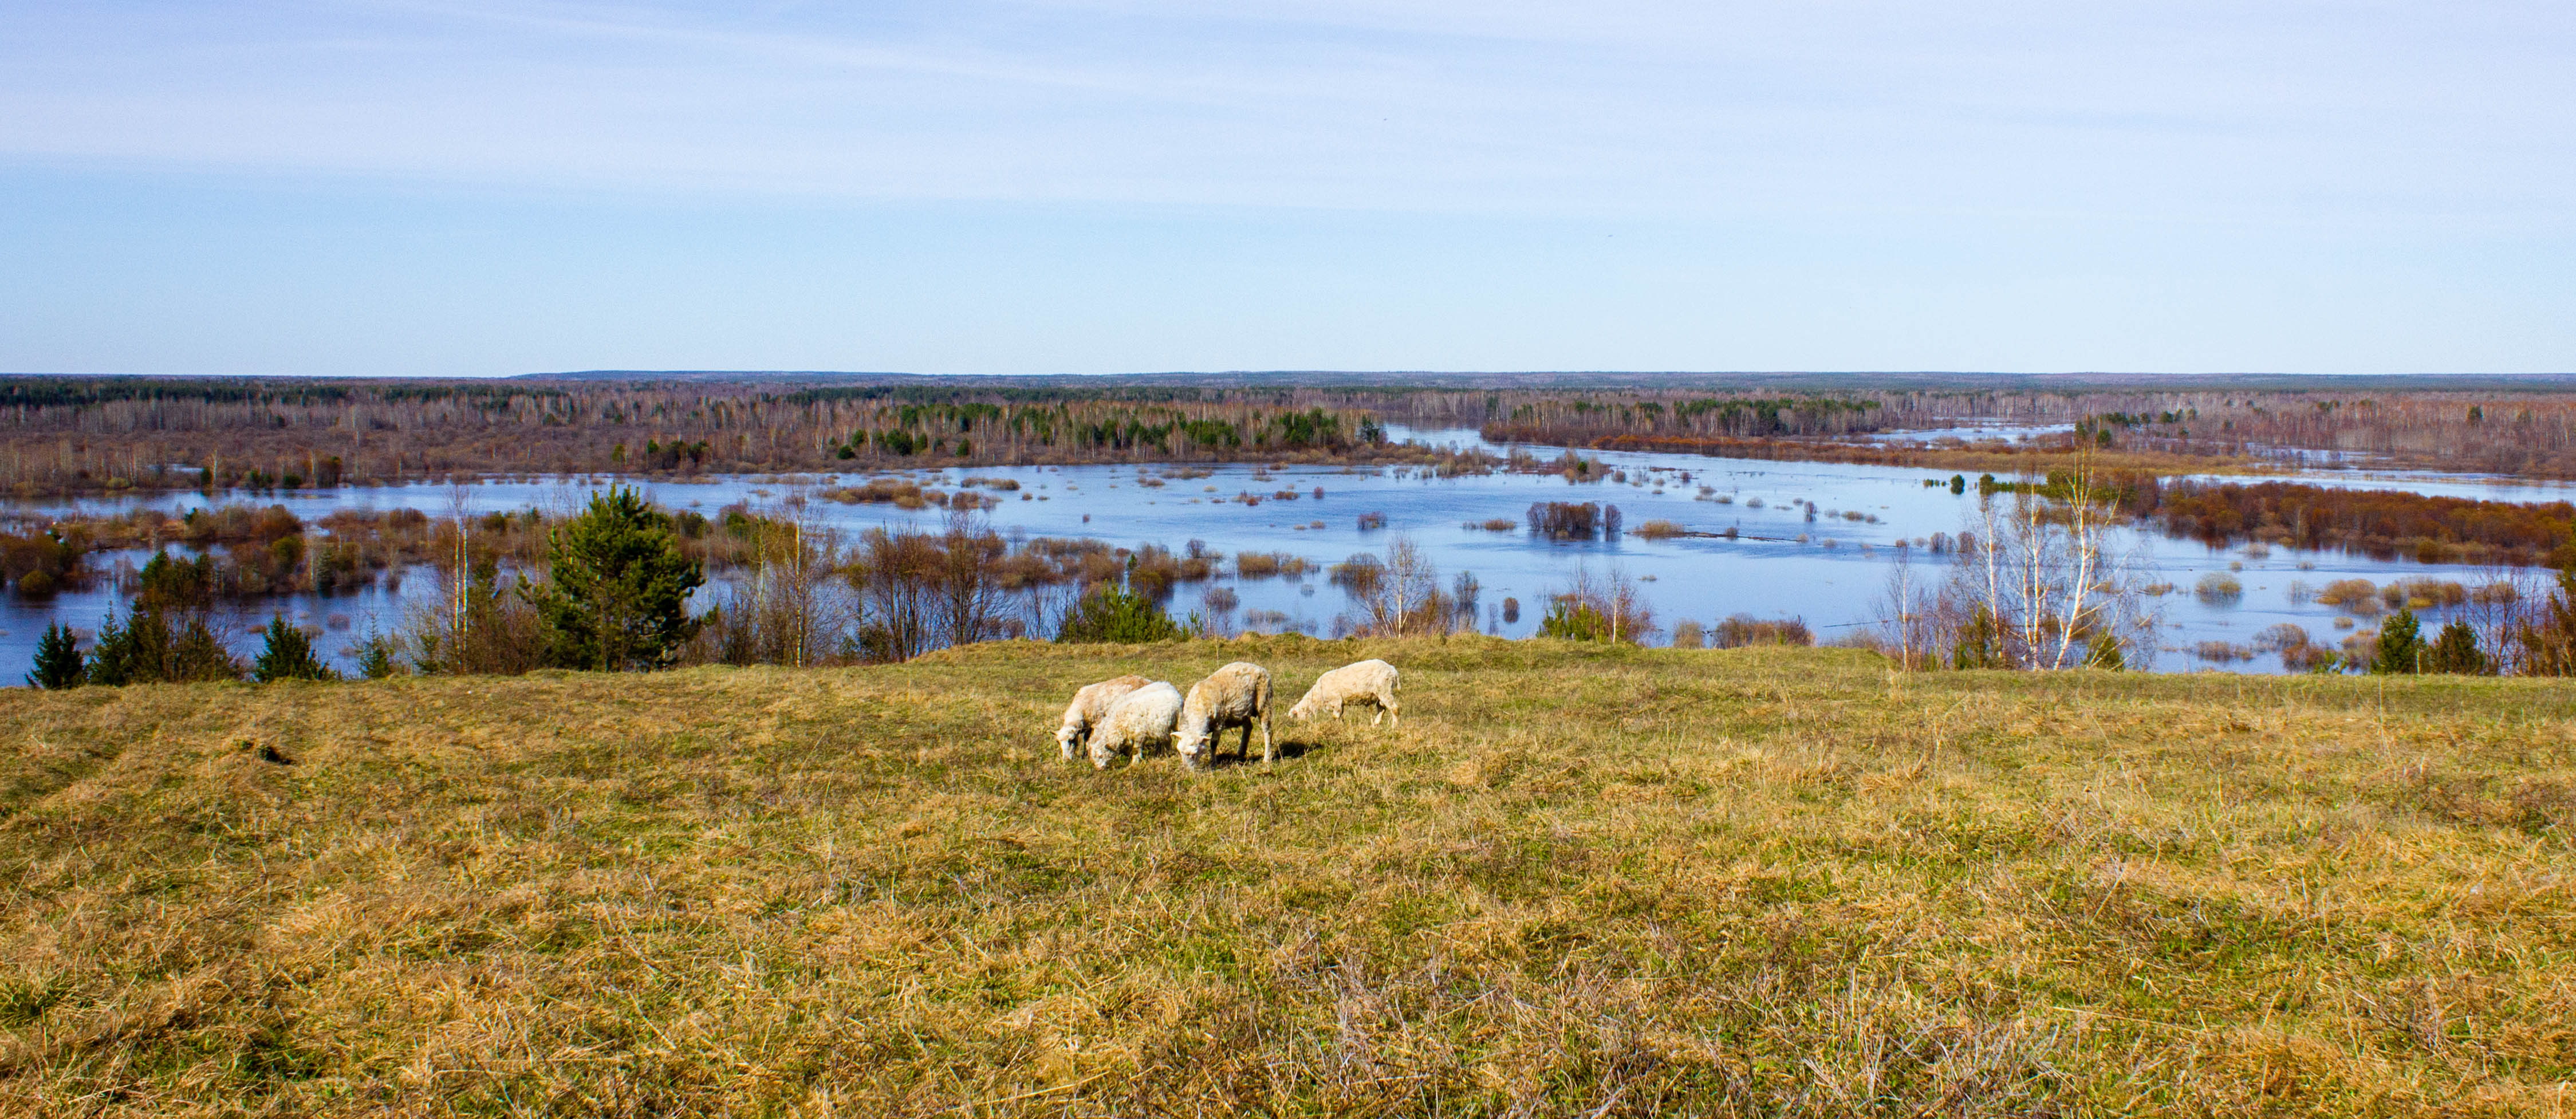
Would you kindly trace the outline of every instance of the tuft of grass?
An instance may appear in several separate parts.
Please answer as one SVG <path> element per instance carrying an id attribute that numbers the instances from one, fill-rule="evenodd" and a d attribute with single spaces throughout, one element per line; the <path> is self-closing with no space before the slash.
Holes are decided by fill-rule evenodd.
<path id="1" fill-rule="evenodd" d="M 751 1113 L 814 1115 L 1693 1115 L 2549 1114 L 2576 1073 L 2576 692 L 2521 679 L 1892 674 L 1879 656 L 1842 649 L 1675 650 L 1481 638 L 1320 641 L 1293 636 L 1105 647 L 1000 642 L 891 666 L 0 692 L 0 1110 L 10 1114 Z M 1060 761 L 1049 731 L 1073 687 L 1130 671 L 1185 685 L 1231 659 L 1266 664 L 1288 698 L 1326 669 L 1375 656 L 1405 673 L 1402 725 L 1277 722 L 1284 761 L 1187 773 L 1168 755 L 1104 773 Z"/>

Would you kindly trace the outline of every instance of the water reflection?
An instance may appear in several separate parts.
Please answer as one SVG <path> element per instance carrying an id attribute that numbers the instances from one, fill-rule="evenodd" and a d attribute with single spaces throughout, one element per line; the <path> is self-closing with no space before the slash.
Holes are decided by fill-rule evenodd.
<path id="1" fill-rule="evenodd" d="M 1214 466 L 1203 476 L 1143 486 L 1136 466 L 1006 467 L 914 472 L 915 481 L 950 489 L 969 474 L 1018 481 L 983 518 L 1009 537 L 1093 537 L 1128 548 L 1153 542 L 1178 550 L 1194 539 L 1223 554 L 1281 551 L 1323 564 L 1382 547 L 1392 533 L 1408 533 L 1430 552 L 1446 580 L 1462 571 L 1474 573 L 1494 631 L 1519 638 L 1535 630 L 1545 598 L 1582 568 L 1639 578 L 1663 628 L 1687 617 L 1705 624 L 1732 614 L 1801 618 L 1826 641 L 1873 625 L 1897 545 L 1968 527 L 1978 498 L 1923 484 L 1948 472 L 1875 466 L 1740 460 L 1642 452 L 1586 453 L 1626 480 L 1577 484 L 1549 474 L 1438 478 L 1375 468 Z M 2427 576 L 2477 585 L 2491 572 L 2262 547 L 2220 551 L 2154 534 L 2122 533 L 2122 543 L 2180 591 L 2155 600 L 2161 623 L 2156 669 L 2214 667 L 2186 652 L 2207 641 L 2249 647 L 2266 627 L 2295 623 L 2326 645 L 2339 640 L 2338 609 L 2293 593 L 2293 585 Z M 309 522 L 335 509 L 417 508 L 438 516 L 538 509 L 567 514 L 610 479 L 576 478 L 308 492 L 274 496 L 174 494 L 15 506 L 111 513 L 149 507 L 175 513 L 219 503 L 281 503 Z M 219 613 L 246 654 L 273 609 L 327 632 L 318 644 L 346 669 L 345 647 L 369 629 L 399 630 L 406 610 L 435 596 L 434 580 L 412 571 L 391 586 L 253 602 Z M 1229 621 L 1326 633 L 1349 604 L 1318 570 L 1301 577 L 1184 585 L 1171 603 L 1175 613 L 1212 609 L 1203 596 L 1219 586 L 1232 596 Z M 0 670 L 11 683 L 27 669 L 38 634 L 51 619 L 93 631 L 118 597 L 105 585 L 39 603 L 8 596 L 0 610 Z M 663 505 L 709 513 L 734 502 L 773 507 L 851 478 L 726 477 L 641 484 Z M 1533 539 L 1525 527 L 1528 506 L 1547 499 L 1619 505 L 1629 533 L 1578 542 Z M 2565 500 L 2567 488 L 2416 474 L 2360 478 L 2329 472 L 2302 480 L 2509 500 Z M 850 535 L 875 524 L 934 530 L 945 512 L 808 500 L 812 519 Z M 1393 438 L 1485 447 L 1475 432 L 1392 429 Z M 1650 520 L 1668 520 L 1696 533 L 1737 532 L 1733 539 L 1696 535 L 1649 541 L 1633 531 Z M 2240 596 L 2202 599 L 2189 590 L 2213 572 L 2236 579 Z M 1940 578 L 1947 559 L 1911 549 L 1917 579 Z M 2278 672 L 2275 657 L 2218 666 Z M 1508 597 L 1522 604 L 1517 621 L 1502 622 L 1497 608 Z M 1509 521 L 1510 532 L 1478 527 L 1484 521 Z M 1227 500 L 1246 493 L 1263 497 L 1257 505 Z M 1360 527 L 1374 513 L 1384 528 Z"/>

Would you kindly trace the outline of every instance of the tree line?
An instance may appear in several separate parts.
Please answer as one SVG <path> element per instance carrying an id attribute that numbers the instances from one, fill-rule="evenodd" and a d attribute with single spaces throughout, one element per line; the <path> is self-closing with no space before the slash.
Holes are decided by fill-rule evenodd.
<path id="1" fill-rule="evenodd" d="M 1476 428 L 1495 441 L 1772 458 L 2011 469 L 2013 456 L 2067 453 L 2077 442 L 2163 472 L 2184 473 L 2220 465 L 2356 457 L 2374 465 L 2476 469 L 2523 476 L 2576 477 L 2576 394 L 2526 390 L 2443 391 L 2416 384 L 2377 395 L 2200 387 L 2186 380 L 2047 390 L 1929 387 L 1723 388 L 1711 377 L 1604 390 L 1545 383 L 1471 389 L 1323 382 L 1308 385 L 1202 378 L 1187 384 L 1078 384 L 1047 378 L 819 385 L 701 380 L 448 381 L 194 379 L 0 376 L 0 485 L 21 496 L 178 488 L 278 490 L 516 474 L 675 474 L 866 470 L 925 465 L 1265 460 L 1434 462 L 1443 454 L 1387 439 L 1387 424 Z M 2028 442 L 1902 436 L 1973 423 L 2066 424 L 2075 430 Z"/>
<path id="2" fill-rule="evenodd" d="M 281 382 L 234 379 L 64 378 L 0 377 L 0 483 L 17 496 L 178 489 L 269 491 L 403 483 L 490 475 L 817 472 L 989 464 L 1228 461 L 1434 461 L 1453 456 L 1388 441 L 1379 416 L 1354 395 L 1289 389 L 1129 390 L 856 387 L 820 388 L 721 382 Z"/>

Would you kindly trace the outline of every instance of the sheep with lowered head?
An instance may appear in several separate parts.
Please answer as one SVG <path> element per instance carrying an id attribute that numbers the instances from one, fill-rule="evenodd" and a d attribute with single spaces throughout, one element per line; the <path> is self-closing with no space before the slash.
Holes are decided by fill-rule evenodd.
<path id="1" fill-rule="evenodd" d="M 1237 661 L 1222 667 L 1190 688 L 1174 737 L 1176 748 L 1191 768 L 1204 768 L 1214 756 L 1214 738 L 1230 728 L 1242 727 L 1243 736 L 1237 756 L 1247 758 L 1253 726 L 1258 725 L 1264 742 L 1264 764 L 1276 761 L 1269 723 L 1273 687 L 1269 673 L 1258 665 Z"/>
<path id="2" fill-rule="evenodd" d="M 1129 755 L 1130 764 L 1172 737 L 1183 706 L 1182 694 L 1169 682 L 1154 681 L 1127 693 L 1111 704 L 1103 718 L 1092 726 L 1088 741 L 1089 756 L 1096 769 L 1106 769 L 1112 759 L 1123 753 Z"/>
<path id="3" fill-rule="evenodd" d="M 1140 675 L 1130 674 L 1084 686 L 1079 689 L 1065 710 L 1056 736 L 1063 759 L 1070 761 L 1076 756 L 1076 748 L 1084 742 L 1094 726 L 1100 723 L 1116 700 L 1149 683 L 1148 679 Z"/>
<path id="4" fill-rule="evenodd" d="M 1344 666 L 1323 674 L 1287 714 L 1300 721 L 1327 714 L 1339 720 L 1346 705 L 1366 704 L 1378 708 L 1371 725 L 1377 725 L 1381 719 L 1391 719 L 1400 724 L 1400 706 L 1398 701 L 1399 673 L 1392 665 L 1382 660 L 1371 659 Z"/>

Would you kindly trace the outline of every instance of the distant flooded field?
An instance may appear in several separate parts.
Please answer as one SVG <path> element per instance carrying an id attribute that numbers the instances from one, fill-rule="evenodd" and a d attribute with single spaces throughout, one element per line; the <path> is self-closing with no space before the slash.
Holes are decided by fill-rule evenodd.
<path id="1" fill-rule="evenodd" d="M 1242 578 L 1227 564 L 1218 579 L 1181 585 L 1169 605 L 1176 618 L 1195 610 L 1231 628 L 1330 634 L 1351 605 L 1319 568 L 1408 535 L 1429 552 L 1447 581 L 1471 572 L 1480 587 L 1480 627 L 1509 638 L 1534 633 L 1549 595 L 1581 572 L 1638 579 L 1665 634 L 1684 618 L 1707 625 L 1731 615 L 1799 619 L 1828 643 L 1877 626 L 1894 563 L 1904 555 L 1918 584 L 1947 579 L 1951 556 L 1928 545 L 1974 526 L 1977 492 L 1953 493 L 1944 474 L 1909 468 L 1726 459 L 1655 453 L 1587 452 L 1603 481 L 1508 473 L 1441 478 L 1407 467 L 1156 466 L 974 467 L 895 475 L 917 485 L 956 492 L 971 476 L 995 503 L 973 515 L 1009 538 L 1084 537 L 1117 546 L 1292 554 L 1318 566 L 1296 577 Z M 2318 601 L 2317 591 L 2339 580 L 2429 579 L 2475 587 L 2515 573 L 2252 545 L 2224 550 L 2124 529 L 2119 544 L 2141 568 L 2142 582 L 2172 589 L 2147 601 L 2159 618 L 2150 668 L 2282 671 L 2279 658 L 2255 653 L 2261 631 L 2288 622 L 2327 646 L 2372 623 L 2373 603 Z M 170 494 L 10 505 L 10 512 L 185 510 L 218 504 L 283 505 L 309 523 L 336 509 L 418 509 L 434 517 L 528 510 L 568 513 L 614 478 L 578 477 L 252 494 Z M 806 521 L 848 537 L 874 525 L 936 529 L 947 510 L 827 500 L 826 490 L 863 484 L 865 476 L 797 475 L 639 482 L 652 498 L 675 511 L 802 506 Z M 335 656 L 371 628 L 390 633 L 435 592 L 423 572 L 401 572 L 346 594 L 281 596 L 217 608 L 245 653 L 273 611 L 326 631 L 319 645 Z M 0 671 L 11 684 L 27 669 L 38 633 L 55 619 L 89 632 L 122 601 L 111 577 L 43 601 L 9 595 L 0 606 Z M 2419 473 L 2373 476 L 2320 472 L 2300 481 L 2520 501 L 2567 500 L 2568 488 Z M 1626 531 L 1585 540 L 1553 540 L 1529 531 L 1529 506 L 1553 500 L 1617 506 Z M 1389 429 L 1391 438 L 1484 446 L 1474 431 Z M 92 556 L 95 568 L 140 567 L 143 553 Z M 1686 533 L 1659 537 L 1638 530 L 1659 520 Z M 2436 600 L 2427 618 L 2458 608 Z"/>

